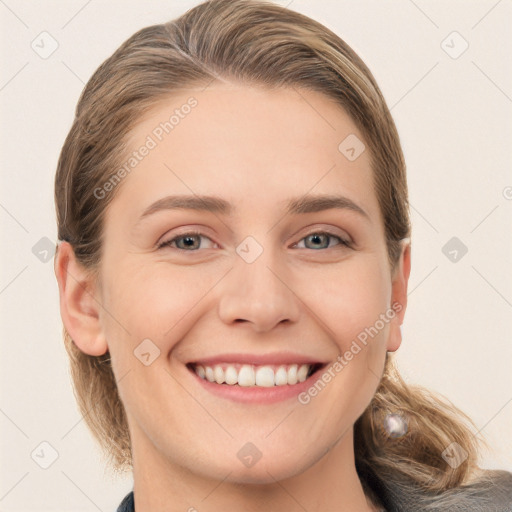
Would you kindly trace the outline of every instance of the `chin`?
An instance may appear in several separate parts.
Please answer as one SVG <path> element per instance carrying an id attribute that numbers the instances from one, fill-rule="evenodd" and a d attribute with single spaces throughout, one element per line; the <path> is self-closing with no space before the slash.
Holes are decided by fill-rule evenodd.
<path id="1" fill-rule="evenodd" d="M 252 485 L 263 485 L 274 484 L 278 481 L 282 481 L 296 476 L 304 472 L 308 468 L 298 464 L 283 464 L 276 461 L 268 461 L 264 462 L 262 458 L 253 467 L 247 468 L 243 467 L 239 468 L 237 467 L 225 468 L 231 472 L 225 481 L 233 483 Z"/>
<path id="2" fill-rule="evenodd" d="M 315 454 L 311 453 L 306 454 L 295 447 L 291 447 L 287 450 L 281 450 L 263 449 L 261 455 L 254 451 L 252 461 L 250 455 L 253 448 L 249 445 L 245 445 L 245 451 L 237 449 L 232 456 L 222 458 L 220 453 L 212 460 L 202 459 L 203 465 L 194 467 L 193 471 L 199 473 L 208 478 L 239 484 L 262 485 L 271 484 L 297 476 L 306 471 L 322 457 L 322 453 Z"/>

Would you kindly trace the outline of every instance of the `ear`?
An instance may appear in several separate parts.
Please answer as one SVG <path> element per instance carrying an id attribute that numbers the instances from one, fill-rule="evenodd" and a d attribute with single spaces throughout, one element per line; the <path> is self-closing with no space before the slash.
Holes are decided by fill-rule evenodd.
<path id="1" fill-rule="evenodd" d="M 94 356 L 102 355 L 109 349 L 102 331 L 99 315 L 101 305 L 96 294 L 97 284 L 93 278 L 76 259 L 72 246 L 67 242 L 60 242 L 55 256 L 54 269 L 59 288 L 60 304 L 60 312 L 65 327 L 75 344 L 82 352 Z"/>
<path id="2" fill-rule="evenodd" d="M 395 311 L 395 315 L 390 323 L 390 332 L 387 343 L 387 351 L 394 352 L 400 347 L 402 340 L 401 326 L 403 322 L 407 303 L 407 295 L 408 283 L 411 267 L 411 250 L 410 239 L 405 239 L 403 243 L 402 251 L 392 279 L 392 288 L 391 305 Z"/>

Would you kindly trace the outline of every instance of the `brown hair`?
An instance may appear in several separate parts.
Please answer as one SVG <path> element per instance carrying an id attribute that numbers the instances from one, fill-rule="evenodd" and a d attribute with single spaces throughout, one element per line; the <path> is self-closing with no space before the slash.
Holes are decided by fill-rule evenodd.
<path id="1" fill-rule="evenodd" d="M 211 0 L 198 5 L 176 20 L 142 29 L 133 35 L 98 68 L 87 84 L 79 100 L 74 121 L 61 152 L 55 179 L 55 196 L 59 239 L 71 243 L 80 264 L 97 276 L 102 247 L 102 228 L 106 209 L 119 185 L 99 201 L 94 194 L 95 188 L 113 176 L 127 150 L 127 137 L 142 115 L 160 100 L 178 89 L 195 85 L 206 85 L 214 80 L 233 81 L 270 88 L 287 87 L 317 91 L 334 100 L 346 110 L 361 131 L 371 155 L 375 188 L 383 218 L 390 266 L 393 271 L 400 257 L 402 240 L 410 236 L 410 225 L 405 164 L 396 128 L 376 81 L 364 63 L 346 43 L 324 26 L 308 17 L 266 1 L 246 0 Z M 366 490 L 385 489 L 389 482 L 406 479 L 435 493 L 466 483 L 477 470 L 477 439 L 471 432 L 469 418 L 442 397 L 404 382 L 395 367 L 392 356 L 388 354 L 382 379 L 373 400 L 354 426 L 356 466 Z M 102 356 L 91 356 L 80 352 L 64 328 L 64 339 L 69 355 L 77 402 L 88 426 L 118 469 L 131 468 L 130 440 L 124 409 L 119 397 L 108 353 Z M 393 438 L 381 427 L 387 413 L 401 414 L 408 422 L 407 434 Z M 440 454 L 453 442 L 459 443 L 468 454 L 464 462 L 452 470 Z"/>

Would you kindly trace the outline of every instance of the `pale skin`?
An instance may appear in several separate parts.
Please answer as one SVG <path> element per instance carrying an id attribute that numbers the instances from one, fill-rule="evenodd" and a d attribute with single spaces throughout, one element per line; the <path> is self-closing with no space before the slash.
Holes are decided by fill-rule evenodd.
<path id="1" fill-rule="evenodd" d="M 127 414 L 133 451 L 135 508 L 137 512 L 164 511 L 319 511 L 361 512 L 377 510 L 364 493 L 354 465 L 353 424 L 372 400 L 383 370 L 386 351 L 395 352 L 401 344 L 400 326 L 405 312 L 410 264 L 410 246 L 405 243 L 394 273 L 388 261 L 383 222 L 374 186 L 368 150 L 351 163 L 337 148 L 350 133 L 365 141 L 347 113 L 317 92 L 286 89 L 271 91 L 245 85 L 214 83 L 205 90 L 183 90 L 160 103 L 131 131 L 130 145 L 135 151 L 159 124 L 193 95 L 199 104 L 124 178 L 106 215 L 100 282 L 96 282 L 76 261 L 69 243 L 61 243 L 55 262 L 63 323 L 78 347 L 87 354 L 100 355 L 109 350 L 120 393 Z M 185 364 L 198 358 L 228 353 L 270 354 L 285 351 L 334 362 L 365 327 L 371 326 L 395 301 L 403 307 L 322 391 L 305 406 L 296 397 L 272 404 L 237 403 L 206 391 Z M 217 196 L 231 204 L 232 213 L 184 209 L 162 210 L 139 220 L 145 208 L 166 195 Z M 325 194 L 343 195 L 367 213 L 336 207 L 310 213 L 284 213 L 288 200 Z M 248 264 L 235 250 L 248 235 L 254 238 L 264 250 L 254 262 Z M 133 354 L 144 338 L 157 345 L 161 354 L 147 367 Z M 257 446 L 263 457 L 249 468 L 236 455 L 249 441 Z M 158 248 L 157 243 L 198 230 L 192 250 L 183 244 Z M 330 237 L 309 239 L 328 230 Z M 351 247 L 340 244 L 338 237 L 350 241 Z"/>

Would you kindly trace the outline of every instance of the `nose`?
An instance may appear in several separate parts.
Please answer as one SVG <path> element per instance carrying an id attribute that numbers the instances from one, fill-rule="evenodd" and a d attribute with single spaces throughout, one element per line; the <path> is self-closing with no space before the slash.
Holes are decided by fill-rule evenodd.
<path id="1" fill-rule="evenodd" d="M 229 272 L 224 281 L 218 308 L 219 316 L 223 322 L 229 325 L 236 323 L 247 323 L 257 332 L 267 332 L 279 324 L 294 323 L 298 321 L 300 309 L 299 300 L 293 290 L 293 283 L 285 269 L 277 266 L 277 261 L 269 255 L 269 251 L 265 251 L 255 262 L 248 263 L 237 256 L 233 269 Z"/>

